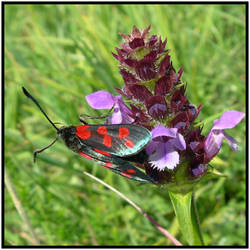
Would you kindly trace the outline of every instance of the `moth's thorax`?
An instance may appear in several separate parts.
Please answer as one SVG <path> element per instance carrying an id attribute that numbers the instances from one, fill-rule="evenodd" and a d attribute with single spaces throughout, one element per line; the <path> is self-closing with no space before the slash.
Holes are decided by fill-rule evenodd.
<path id="1" fill-rule="evenodd" d="M 75 126 L 71 126 L 67 127 L 64 126 L 60 128 L 58 132 L 59 137 L 62 138 L 62 139 L 67 147 L 73 151 L 75 152 L 79 152 L 81 148 L 81 141 L 80 143 L 79 139 L 76 134 L 77 131 Z"/>

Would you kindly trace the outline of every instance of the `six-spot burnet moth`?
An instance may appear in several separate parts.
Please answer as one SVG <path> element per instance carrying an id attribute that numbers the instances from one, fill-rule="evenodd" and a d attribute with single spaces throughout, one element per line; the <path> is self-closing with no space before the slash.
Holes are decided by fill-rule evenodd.
<path id="1" fill-rule="evenodd" d="M 144 148 L 150 141 L 152 137 L 150 131 L 143 127 L 135 125 L 129 124 L 105 125 L 90 125 L 86 124 L 78 126 L 73 126 L 57 128 L 53 122 L 49 118 L 34 97 L 23 87 L 22 87 L 24 94 L 34 102 L 47 119 L 57 131 L 57 137 L 52 143 L 45 147 L 34 152 L 34 161 L 35 161 L 37 154 L 52 146 L 56 142 L 58 138 L 62 138 L 67 147 L 73 151 L 86 158 L 95 161 L 102 166 L 110 170 L 127 178 L 146 183 L 155 183 L 151 178 L 134 166 L 131 162 L 136 162 L 143 161 L 143 159 L 138 159 L 146 156 Z"/>

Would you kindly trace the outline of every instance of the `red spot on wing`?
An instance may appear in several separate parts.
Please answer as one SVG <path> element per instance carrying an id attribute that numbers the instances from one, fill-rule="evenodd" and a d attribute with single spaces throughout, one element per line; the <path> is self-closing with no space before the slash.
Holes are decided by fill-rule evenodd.
<path id="1" fill-rule="evenodd" d="M 82 152 L 79 152 L 79 154 L 89 160 L 93 160 L 94 159 L 90 156 Z"/>
<path id="2" fill-rule="evenodd" d="M 127 169 L 127 173 L 131 174 L 135 174 L 137 172 L 133 169 Z"/>
<path id="3" fill-rule="evenodd" d="M 113 163 L 111 162 L 106 162 L 105 166 L 110 167 L 112 167 Z"/>
<path id="4" fill-rule="evenodd" d="M 100 150 L 95 148 L 94 151 L 99 153 L 103 155 L 110 156 L 110 153 Z"/>
<path id="5" fill-rule="evenodd" d="M 100 126 L 99 128 L 98 126 L 97 132 L 102 135 L 106 135 L 107 133 L 107 128 L 104 126 Z"/>
<path id="6" fill-rule="evenodd" d="M 104 135 L 103 144 L 107 147 L 111 147 L 112 145 L 112 140 L 110 136 L 106 135 Z"/>
<path id="7" fill-rule="evenodd" d="M 122 175 L 128 178 L 131 178 L 131 174 L 129 174 L 125 172 L 121 172 L 121 176 Z"/>
<path id="8" fill-rule="evenodd" d="M 82 126 L 77 126 L 76 129 L 77 130 L 76 135 L 80 138 L 84 140 L 88 139 L 88 137 L 89 139 L 91 135 L 91 131 L 89 129 L 88 131 L 89 125 L 80 125 Z"/>
<path id="9" fill-rule="evenodd" d="M 98 133 L 102 135 L 104 135 L 103 144 L 107 147 L 111 147 L 112 145 L 112 140 L 110 136 L 108 135 L 107 134 L 107 128 L 104 126 L 100 126 L 99 128 L 98 126 L 97 133 Z"/>
<path id="10" fill-rule="evenodd" d="M 106 162 L 105 165 L 100 165 L 103 166 L 105 168 L 111 168 L 113 164 L 111 163 L 113 162 Z"/>
<path id="11" fill-rule="evenodd" d="M 123 139 L 127 137 L 129 134 L 129 129 L 124 127 L 120 127 L 122 128 L 119 128 L 119 138 Z"/>
<path id="12" fill-rule="evenodd" d="M 134 146 L 134 144 L 132 140 L 126 140 L 125 143 L 126 146 L 130 148 L 133 148 Z"/>

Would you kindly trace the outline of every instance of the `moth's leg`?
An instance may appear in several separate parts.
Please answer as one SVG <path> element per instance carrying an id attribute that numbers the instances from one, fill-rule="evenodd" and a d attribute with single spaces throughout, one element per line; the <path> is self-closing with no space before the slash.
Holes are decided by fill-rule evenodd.
<path id="1" fill-rule="evenodd" d="M 79 119 L 81 123 L 85 124 L 85 125 L 89 124 L 84 120 L 87 119 L 103 119 L 108 117 L 112 112 L 114 108 L 114 104 L 113 107 L 109 110 L 107 114 L 99 116 L 92 116 L 84 114 L 80 115 Z"/>

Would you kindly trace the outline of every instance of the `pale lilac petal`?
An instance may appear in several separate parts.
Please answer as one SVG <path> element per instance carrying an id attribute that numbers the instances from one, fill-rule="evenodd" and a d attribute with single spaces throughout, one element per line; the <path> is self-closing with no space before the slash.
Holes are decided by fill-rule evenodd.
<path id="1" fill-rule="evenodd" d="M 147 155 L 149 155 L 149 156 L 155 151 L 157 147 L 159 142 L 153 141 L 153 140 L 147 145 L 146 150 Z"/>
<path id="2" fill-rule="evenodd" d="M 156 118 L 163 117 L 166 115 L 167 111 L 166 105 L 160 104 L 156 104 L 152 106 L 151 107 L 148 111 L 151 116 Z"/>
<path id="3" fill-rule="evenodd" d="M 149 110 L 149 114 L 152 115 L 153 112 L 157 113 L 159 111 L 157 110 L 164 112 L 168 111 L 167 110 L 166 105 L 160 104 L 156 104 L 152 106 Z"/>
<path id="4" fill-rule="evenodd" d="M 185 128 L 186 127 L 186 123 L 184 122 L 177 122 L 179 123 L 175 124 L 175 128 L 180 129 L 181 128 Z"/>
<path id="5" fill-rule="evenodd" d="M 224 129 L 229 129 L 234 127 L 244 118 L 245 114 L 237 111 L 231 110 L 233 111 L 228 111 L 223 114 L 218 120 L 214 121 L 214 124 L 205 142 L 205 151 L 207 155 L 208 158 L 211 159 L 218 153 L 221 147 L 222 141 L 225 138 L 228 142 L 230 146 L 233 150 L 238 151 L 238 148 L 236 140 L 229 136 L 225 134 Z"/>
<path id="6" fill-rule="evenodd" d="M 115 98 L 113 95 L 106 91 L 97 91 L 85 97 L 88 103 L 92 108 L 97 109 L 111 109 L 113 106 L 115 102 Z"/>
<path id="7" fill-rule="evenodd" d="M 207 138 L 206 137 L 205 146 L 205 151 L 209 159 L 210 159 L 216 155 L 219 151 L 221 147 L 222 141 L 224 137 L 223 132 L 222 134 L 220 130 L 211 130 Z"/>
<path id="8" fill-rule="evenodd" d="M 183 150 L 187 149 L 186 148 L 186 144 L 185 140 L 183 136 L 177 132 L 179 130 L 176 128 L 167 128 L 163 125 L 159 125 L 151 131 L 152 133 L 152 138 L 158 138 L 156 139 L 151 141 L 146 148 L 146 151 L 149 156 L 149 161 L 152 165 L 153 168 L 156 168 L 161 171 L 165 169 L 166 168 L 170 169 L 174 169 L 179 163 L 179 155 L 176 149 Z M 167 141 L 157 141 L 157 139 L 163 137 L 161 136 L 169 137 Z"/>
<path id="9" fill-rule="evenodd" d="M 121 110 L 115 108 L 113 113 L 111 117 L 109 118 L 110 124 L 130 124 L 135 120 L 129 116 L 125 113 L 121 112 Z"/>
<path id="10" fill-rule="evenodd" d="M 180 159 L 178 152 L 176 151 L 171 151 L 165 154 L 167 155 L 165 155 L 166 161 L 166 167 L 171 170 L 173 170 L 179 163 L 179 157 Z"/>
<path id="11" fill-rule="evenodd" d="M 115 112 L 115 109 L 112 115 L 109 119 L 109 124 L 121 124 L 123 119 L 123 116 L 120 110 L 118 108 Z"/>
<path id="12" fill-rule="evenodd" d="M 245 115 L 244 113 L 233 110 L 223 113 L 222 115 L 219 119 L 214 121 L 214 126 L 213 124 L 212 130 L 215 129 L 230 129 L 234 127 L 243 119 Z"/>
<path id="13" fill-rule="evenodd" d="M 111 118 L 109 118 L 110 123 L 113 124 L 129 124 L 133 123 L 134 119 L 132 118 L 131 117 L 132 113 L 130 109 L 125 105 L 120 96 L 118 96 L 114 98 L 115 100 L 114 111 Z"/>
<path id="14" fill-rule="evenodd" d="M 186 148 L 186 143 L 184 137 L 179 133 L 178 132 L 176 138 L 170 140 L 171 144 L 176 148 L 180 150 L 185 150 Z"/>
<path id="15" fill-rule="evenodd" d="M 116 105 L 115 107 L 119 108 L 121 112 L 125 114 L 125 115 L 129 115 L 132 116 L 132 111 L 127 107 L 123 101 L 121 96 L 116 96 L 115 99 Z"/>
<path id="16" fill-rule="evenodd" d="M 152 138 L 153 138 L 161 136 L 167 136 L 171 138 L 175 138 L 177 133 L 178 128 L 166 128 L 166 127 L 162 125 L 160 125 L 156 126 L 151 132 L 152 134 Z"/>
<path id="17" fill-rule="evenodd" d="M 207 166 L 203 164 L 199 164 L 196 168 L 192 169 L 192 172 L 194 176 L 198 176 L 205 173 L 207 170 Z"/>
<path id="18" fill-rule="evenodd" d="M 194 152 L 194 150 L 199 144 L 199 142 L 195 141 L 192 142 L 191 141 L 189 145 L 190 147 Z"/>
<path id="19" fill-rule="evenodd" d="M 174 169 L 179 163 L 179 156 L 178 152 L 176 152 L 170 143 L 166 143 L 158 142 L 154 145 L 157 145 L 157 150 L 153 152 L 155 153 L 150 154 L 149 158 L 149 162 L 151 163 L 153 168 L 157 168 L 159 171 L 163 171 L 166 168 L 170 169 Z"/>
<path id="20" fill-rule="evenodd" d="M 239 152 L 239 147 L 237 141 L 232 137 L 228 135 L 224 132 L 223 131 L 224 137 L 227 141 L 228 142 L 230 147 L 231 147 L 231 149 L 237 152 Z"/>

